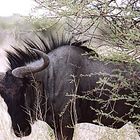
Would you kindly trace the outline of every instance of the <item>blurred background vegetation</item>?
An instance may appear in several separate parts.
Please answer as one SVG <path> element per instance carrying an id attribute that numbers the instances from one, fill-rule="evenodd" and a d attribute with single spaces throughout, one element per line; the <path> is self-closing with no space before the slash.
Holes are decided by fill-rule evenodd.
<path id="1" fill-rule="evenodd" d="M 39 18 L 31 17 L 32 23 L 33 21 L 34 26 L 42 28 L 47 28 L 54 25 L 58 22 L 62 24 L 66 31 L 71 32 L 75 39 L 82 39 L 84 40 L 89 39 L 87 46 L 92 48 L 103 55 L 107 57 L 111 57 L 113 59 L 124 59 L 125 61 L 140 60 L 140 1 L 138 0 L 80 0 L 56 0 L 58 1 L 52 0 L 34 0 L 39 5 L 34 9 L 37 13 L 41 8 L 44 12 Z"/>

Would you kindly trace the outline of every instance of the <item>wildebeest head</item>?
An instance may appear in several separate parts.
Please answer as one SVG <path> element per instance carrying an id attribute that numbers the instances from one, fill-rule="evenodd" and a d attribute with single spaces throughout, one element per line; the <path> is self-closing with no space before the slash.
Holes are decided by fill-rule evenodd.
<path id="1" fill-rule="evenodd" d="M 16 78 L 16 77 L 12 75 L 11 71 L 8 71 L 5 76 L 0 83 L 0 93 L 6 103 L 8 107 L 8 111 L 11 117 L 12 121 L 12 126 L 14 130 L 16 135 L 18 136 L 23 135 L 27 135 L 31 132 L 31 128 L 29 122 L 28 123 L 29 118 L 27 113 L 25 109 L 25 100 L 24 96 L 26 92 L 25 88 L 28 82 L 28 80 L 26 79 L 22 80 L 24 79 Z"/>
<path id="2" fill-rule="evenodd" d="M 2 96 L 8 107 L 8 111 L 11 117 L 12 121 L 12 126 L 16 135 L 19 136 L 25 136 L 30 134 L 31 133 L 30 118 L 29 110 L 27 108 L 27 101 L 29 106 L 30 103 L 27 100 L 27 96 L 31 98 L 33 96 L 31 96 L 27 94 L 32 94 L 30 90 L 32 89 L 33 91 L 32 83 L 34 82 L 32 76 L 31 76 L 32 74 L 42 70 L 48 66 L 49 62 L 47 55 L 43 56 L 45 55 L 39 51 L 35 51 L 43 58 L 44 62 L 40 67 L 25 67 L 27 66 L 20 67 L 20 71 L 19 68 L 15 68 L 17 69 L 7 71 L 4 77 L 1 79 L 0 84 L 0 95 Z"/>

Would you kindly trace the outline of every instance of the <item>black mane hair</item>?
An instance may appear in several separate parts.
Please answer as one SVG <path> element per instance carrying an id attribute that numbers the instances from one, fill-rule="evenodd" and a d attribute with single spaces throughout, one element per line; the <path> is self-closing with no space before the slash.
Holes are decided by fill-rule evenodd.
<path id="1" fill-rule="evenodd" d="M 22 66 L 26 65 L 26 64 L 34 61 L 40 59 L 40 56 L 36 54 L 35 53 L 30 51 L 30 48 L 32 48 L 40 50 L 46 53 L 46 54 L 57 48 L 65 45 L 72 46 L 80 47 L 86 51 L 86 52 L 90 52 L 94 50 L 88 48 L 82 45 L 89 40 L 81 41 L 77 41 L 72 42 L 73 38 L 74 37 L 66 37 L 66 34 L 62 33 L 58 33 L 56 30 L 56 32 L 51 30 L 42 30 L 39 32 L 34 33 L 35 38 L 26 37 L 23 39 L 22 40 L 21 47 L 25 49 L 22 49 L 16 46 L 11 46 L 14 50 L 14 52 L 8 51 L 6 51 L 7 55 L 7 58 L 10 64 L 11 69 L 16 69 L 14 68 Z M 98 54 L 96 53 L 94 54 L 98 56 Z"/>

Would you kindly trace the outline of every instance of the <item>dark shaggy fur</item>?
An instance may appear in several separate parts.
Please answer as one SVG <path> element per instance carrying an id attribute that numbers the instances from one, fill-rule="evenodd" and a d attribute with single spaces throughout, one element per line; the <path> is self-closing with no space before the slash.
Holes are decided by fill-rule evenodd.
<path id="1" fill-rule="evenodd" d="M 85 46 L 82 45 L 88 41 L 89 40 L 79 41 L 72 42 L 73 38 L 73 37 L 66 38 L 64 34 L 57 36 L 59 35 L 58 34 L 57 32 L 53 33 L 52 31 L 46 30 L 48 31 L 44 30 L 39 33 L 35 33 L 35 35 L 38 39 L 37 41 L 33 39 L 29 38 L 24 39 L 23 42 L 22 47 L 26 49 L 24 51 L 18 47 L 12 46 L 15 52 L 14 53 L 9 51 L 7 51 L 7 57 L 10 63 L 10 65 L 11 69 L 15 69 L 14 68 L 26 65 L 26 64 L 34 61 L 40 59 L 39 55 L 35 54 L 35 53 L 30 51 L 30 48 L 34 48 L 42 51 L 46 53 L 46 54 L 50 52 L 59 47 L 63 46 L 68 45 L 68 47 L 73 46 L 77 47 L 81 47 L 84 50 L 89 53 L 90 52 L 94 52 L 95 56 L 98 56 L 98 54 L 94 51 L 92 49 L 88 48 Z M 61 38 L 59 37 L 59 36 L 61 36 Z M 40 47 L 41 46 L 43 47 Z"/>

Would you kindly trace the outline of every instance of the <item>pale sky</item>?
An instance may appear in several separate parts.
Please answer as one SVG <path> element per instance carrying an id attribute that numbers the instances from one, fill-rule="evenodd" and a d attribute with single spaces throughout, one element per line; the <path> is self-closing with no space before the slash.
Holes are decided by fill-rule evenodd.
<path id="1" fill-rule="evenodd" d="M 17 13 L 23 15 L 28 15 L 31 11 L 31 10 L 35 4 L 33 1 L 34 0 L 0 0 L 0 16 L 10 16 Z"/>
<path id="2" fill-rule="evenodd" d="M 29 12 L 30 14 L 32 10 L 30 9 L 33 9 L 33 6 L 34 8 L 36 3 L 32 0 L 0 0 L 0 16 L 10 16 L 14 14 L 19 14 L 25 16 L 29 14 Z M 126 0 L 116 0 L 119 5 L 120 5 L 122 1 L 128 1 Z M 45 11 L 38 11 L 38 15 L 39 13 L 41 14 Z"/>

